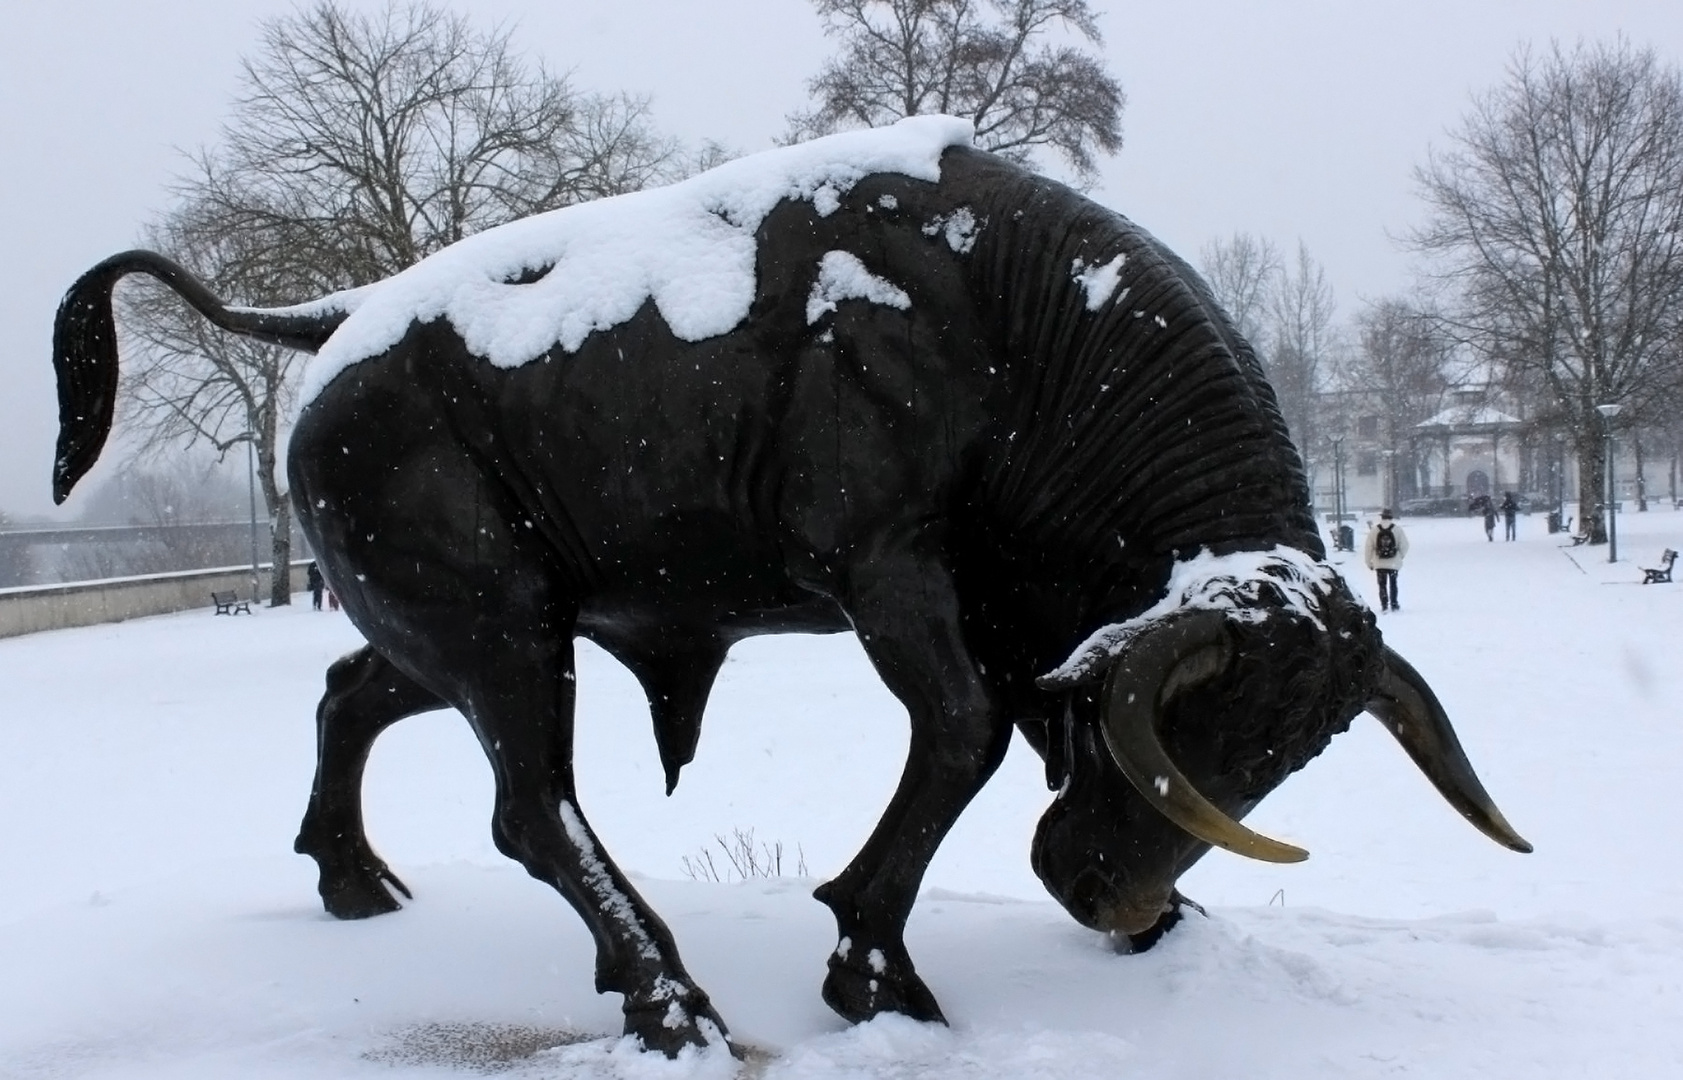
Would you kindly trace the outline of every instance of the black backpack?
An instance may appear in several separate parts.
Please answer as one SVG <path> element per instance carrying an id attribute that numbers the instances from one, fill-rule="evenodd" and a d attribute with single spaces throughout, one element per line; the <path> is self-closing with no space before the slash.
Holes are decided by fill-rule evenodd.
<path id="1" fill-rule="evenodd" d="M 1375 555 L 1380 559 L 1391 559 L 1396 557 L 1399 549 L 1393 526 L 1380 525 L 1377 529 L 1377 533 L 1375 541 Z"/>

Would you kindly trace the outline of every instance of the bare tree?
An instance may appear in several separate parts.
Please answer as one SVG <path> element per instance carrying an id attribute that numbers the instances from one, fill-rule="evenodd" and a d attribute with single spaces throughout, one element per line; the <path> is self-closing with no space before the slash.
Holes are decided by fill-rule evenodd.
<path id="1" fill-rule="evenodd" d="M 290 604 L 291 508 L 282 480 L 280 442 L 293 407 L 297 382 L 306 358 L 303 353 L 222 332 L 182 305 L 174 292 L 143 278 L 124 291 L 124 327 L 136 340 L 135 361 L 124 366 L 120 390 L 125 428 L 137 441 L 142 456 L 203 442 L 223 455 L 244 445 L 255 458 L 255 473 L 270 527 L 271 605 Z M 256 304 L 280 302 L 300 294 L 284 283 L 290 274 L 263 271 L 262 254 L 273 242 L 254 230 L 224 231 L 216 227 L 220 216 L 195 203 L 186 205 L 148 231 L 147 242 L 195 269 L 218 294 L 239 296 Z"/>
<path id="2" fill-rule="evenodd" d="M 1568 52 L 1556 44 L 1540 56 L 1525 48 L 1515 55 L 1503 84 L 1476 98 L 1445 151 L 1433 153 L 1416 177 L 1432 218 L 1411 239 L 1444 281 L 1458 290 L 1460 328 L 1489 359 L 1528 374 L 1573 440 L 1579 463 L 1580 518 L 1595 541 L 1605 541 L 1604 440 L 1597 404 L 1621 404 L 1621 423 L 1653 423 L 1676 383 L 1683 314 L 1683 86 L 1677 68 L 1620 39 L 1612 44 L 1580 44 Z"/>
<path id="3" fill-rule="evenodd" d="M 243 84 L 219 144 L 193 157 L 194 173 L 178 186 L 179 205 L 152 229 L 151 243 L 206 279 L 219 294 L 250 305 L 282 304 L 387 277 L 471 233 L 529 214 L 634 189 L 690 167 L 671 142 L 652 132 L 644 102 L 632 97 L 587 95 L 515 54 L 506 31 L 478 32 L 466 19 L 425 3 L 393 4 L 372 15 L 353 14 L 330 0 L 265 23 L 258 51 L 243 63 Z M 301 364 L 300 354 L 222 334 L 156 288 L 128 294 L 127 323 L 143 345 L 124 377 L 124 412 L 150 448 L 203 440 L 224 454 L 249 441 L 273 532 L 272 604 L 289 603 L 290 515 L 279 453 Z M 695 162 L 720 155 L 705 147 Z"/>
<path id="4" fill-rule="evenodd" d="M 1266 296 L 1266 342 L 1259 352 L 1290 432 L 1305 457 L 1317 457 L 1321 433 L 1316 406 L 1336 341 L 1333 326 L 1336 301 L 1321 265 L 1314 260 L 1301 240 L 1294 265 L 1274 275 L 1274 286 Z"/>
<path id="5" fill-rule="evenodd" d="M 390 5 L 377 15 L 352 14 L 330 0 L 264 24 L 259 52 L 243 62 L 243 86 L 219 147 L 201 153 L 185 194 L 228 227 L 275 237 L 281 252 L 309 269 L 324 287 L 358 286 L 391 274 L 476 231 L 532 213 L 640 188 L 661 175 L 676 147 L 652 132 L 643 100 L 584 94 L 513 52 L 508 32 L 477 32 L 466 18 L 425 3 Z"/>
<path id="6" fill-rule="evenodd" d="M 1390 470 L 1387 491 L 1404 494 L 1416 488 L 1420 473 L 1419 462 L 1409 459 L 1412 447 L 1408 437 L 1414 426 L 1441 410 L 1451 381 L 1453 342 L 1446 336 L 1436 315 L 1402 298 L 1385 298 L 1367 305 L 1355 318 L 1356 348 L 1343 355 L 1336 374 L 1339 384 L 1376 408 L 1380 418 L 1379 442 Z M 1408 485 L 1398 485 L 1399 462 L 1401 474 L 1410 478 Z"/>
<path id="7" fill-rule="evenodd" d="M 1202 272 L 1216 298 L 1245 338 L 1253 345 L 1274 388 L 1288 429 L 1307 461 L 1320 454 L 1322 400 L 1337 342 L 1333 324 L 1336 303 L 1323 269 L 1300 240 L 1294 264 L 1287 268 L 1273 242 L 1240 230 L 1228 238 L 1210 241 L 1201 251 Z"/>
<path id="8" fill-rule="evenodd" d="M 881 126 L 915 114 L 946 114 L 967 117 L 975 123 L 978 146 L 1028 163 L 1037 148 L 1051 147 L 1085 183 L 1096 179 L 1096 153 L 1113 154 L 1120 149 L 1124 93 L 1097 56 L 1068 44 L 1054 44 L 1046 39 L 1056 31 L 1071 32 L 1096 46 L 1102 41 L 1095 14 L 1085 0 L 813 0 L 827 36 L 839 41 L 841 49 L 807 85 L 816 107 L 790 116 L 790 142 L 852 126 Z"/>
<path id="9" fill-rule="evenodd" d="M 1283 265 L 1277 249 L 1271 241 L 1241 231 L 1224 240 L 1219 239 L 1206 243 L 1201 252 L 1201 269 L 1215 296 L 1241 333 L 1259 350 L 1263 347 L 1262 337 L 1269 298 L 1275 293 Z"/>

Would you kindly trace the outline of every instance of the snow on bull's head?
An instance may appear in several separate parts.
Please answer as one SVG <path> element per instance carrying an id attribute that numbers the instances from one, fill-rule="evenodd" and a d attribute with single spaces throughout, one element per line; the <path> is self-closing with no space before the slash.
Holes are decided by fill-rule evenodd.
<path id="1" fill-rule="evenodd" d="M 1095 632 L 1065 663 L 1039 680 L 1042 687 L 1066 692 L 1067 712 L 1048 738 L 1048 769 L 1063 781 L 1058 796 L 1041 821 L 1034 841 L 1033 866 L 1050 891 L 1080 923 L 1120 935 L 1145 935 L 1172 917 L 1176 882 L 1212 845 L 1265 861 L 1292 862 L 1308 857 L 1304 850 L 1257 834 L 1238 822 L 1281 782 L 1322 750 L 1364 708 L 1389 729 L 1443 796 L 1476 827 L 1509 849 L 1532 850 L 1496 809 L 1470 765 L 1443 708 L 1417 671 L 1382 642 L 1372 614 L 1333 567 L 1291 548 L 1262 552 L 1204 553 L 1176 565 L 1163 599 L 1141 615 Z"/>

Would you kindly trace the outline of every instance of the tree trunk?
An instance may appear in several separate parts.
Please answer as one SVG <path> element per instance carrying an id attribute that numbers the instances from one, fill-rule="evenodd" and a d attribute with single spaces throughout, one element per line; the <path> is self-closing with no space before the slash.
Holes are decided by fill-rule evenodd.
<path id="1" fill-rule="evenodd" d="M 258 476 L 271 525 L 271 541 L 272 557 L 270 591 L 270 607 L 291 605 L 290 552 L 291 510 L 288 494 L 282 491 L 276 477 L 278 462 L 276 451 L 276 418 L 273 404 L 277 396 L 272 394 L 267 398 L 265 410 L 258 420 Z"/>
<path id="2" fill-rule="evenodd" d="M 1643 447 L 1640 434 L 1633 432 L 1632 438 L 1634 451 L 1636 476 L 1635 481 L 1635 495 L 1638 512 L 1646 512 L 1648 508 L 1646 494 Z"/>
<path id="3" fill-rule="evenodd" d="M 1579 495 L 1579 533 L 1588 536 L 1591 544 L 1607 543 L 1605 507 L 1606 491 L 1606 440 L 1593 437 L 1580 440 L 1577 447 Z"/>
<path id="4" fill-rule="evenodd" d="M 290 504 L 283 496 L 271 513 L 272 553 L 272 566 L 270 596 L 270 607 L 290 605 L 292 592 L 290 574 Z"/>

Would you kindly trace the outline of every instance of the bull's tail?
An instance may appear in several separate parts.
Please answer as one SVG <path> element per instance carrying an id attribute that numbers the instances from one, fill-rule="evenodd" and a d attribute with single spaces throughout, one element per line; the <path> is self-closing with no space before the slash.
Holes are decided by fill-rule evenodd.
<path id="1" fill-rule="evenodd" d="M 305 351 L 316 352 L 347 316 L 347 311 L 319 307 L 269 311 L 228 307 L 197 278 L 171 260 L 152 252 L 135 250 L 109 257 L 85 273 L 68 291 L 56 314 L 53 347 L 60 411 L 60 425 L 53 479 L 54 502 L 62 503 L 79 480 L 96 462 L 111 430 L 118 385 L 117 345 L 111 295 L 118 280 L 131 272 L 146 273 L 169 286 L 212 323 L 228 331 Z"/>

